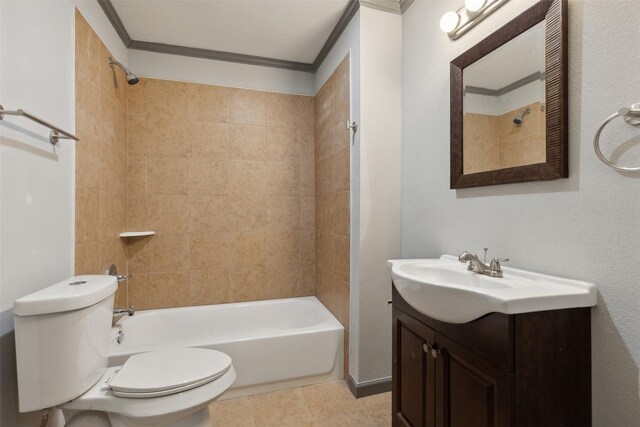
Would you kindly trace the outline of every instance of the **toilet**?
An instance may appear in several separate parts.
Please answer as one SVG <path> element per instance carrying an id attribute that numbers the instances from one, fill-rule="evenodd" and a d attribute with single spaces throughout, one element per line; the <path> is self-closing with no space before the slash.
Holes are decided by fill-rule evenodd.
<path id="1" fill-rule="evenodd" d="M 13 305 L 18 375 L 19 411 L 25 412 L 57 407 L 63 410 L 67 427 L 133 427 L 137 426 L 202 427 L 211 425 L 208 404 L 227 390 L 235 382 L 236 374 L 229 356 L 219 351 L 197 348 L 176 348 L 133 355 L 122 366 L 107 367 L 111 326 L 117 281 L 115 277 L 85 275 L 68 279 L 17 300 Z"/>

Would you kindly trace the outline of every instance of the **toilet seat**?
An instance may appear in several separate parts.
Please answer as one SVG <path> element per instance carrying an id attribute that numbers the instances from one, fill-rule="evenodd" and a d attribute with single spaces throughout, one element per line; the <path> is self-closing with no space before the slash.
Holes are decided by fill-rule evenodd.
<path id="1" fill-rule="evenodd" d="M 109 382 L 121 371 L 122 366 L 106 368 L 100 380 L 82 395 L 70 401 L 59 406 L 63 410 L 74 412 L 91 410 L 109 413 L 109 418 L 118 417 L 134 421 L 134 425 L 142 424 L 147 425 L 164 425 L 173 420 L 178 420 L 207 406 L 213 400 L 229 389 L 236 379 L 236 371 L 231 363 L 228 368 L 219 377 L 209 380 L 201 385 L 192 384 L 192 388 L 181 391 L 172 388 L 173 393 L 155 397 L 143 398 L 132 398 L 115 396 Z M 198 349 L 207 352 L 223 354 L 214 350 Z M 113 424 L 120 426 L 126 424 Z M 174 360 L 171 365 L 177 362 Z"/>
<path id="2" fill-rule="evenodd" d="M 115 396 L 129 398 L 145 398 L 165 396 L 181 392 L 195 388 L 214 380 L 225 374 L 231 366 L 231 358 L 226 354 L 213 350 L 198 348 L 176 348 L 132 355 L 113 377 L 109 379 L 109 386 Z"/>

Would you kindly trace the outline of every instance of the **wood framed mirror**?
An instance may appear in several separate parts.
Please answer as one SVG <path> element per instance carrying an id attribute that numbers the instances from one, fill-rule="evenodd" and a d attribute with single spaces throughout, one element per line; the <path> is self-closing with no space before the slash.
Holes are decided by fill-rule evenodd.
<path id="1" fill-rule="evenodd" d="M 450 185 L 452 189 L 564 178 L 568 177 L 567 19 L 566 14 L 567 0 L 541 0 L 510 22 L 452 61 L 450 65 L 451 129 L 451 142 Z"/>

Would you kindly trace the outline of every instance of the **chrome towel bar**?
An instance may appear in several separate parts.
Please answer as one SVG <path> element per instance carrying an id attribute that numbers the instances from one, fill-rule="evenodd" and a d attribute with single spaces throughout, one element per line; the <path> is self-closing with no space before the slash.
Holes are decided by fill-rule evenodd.
<path id="1" fill-rule="evenodd" d="M 25 117 L 33 121 L 50 129 L 49 136 L 50 143 L 54 145 L 58 143 L 60 139 L 71 139 L 76 141 L 80 140 L 76 136 L 70 133 L 65 131 L 54 125 L 27 112 L 21 109 L 15 110 L 4 110 L 4 106 L 0 105 L 0 120 L 4 119 L 4 115 L 16 116 L 20 116 Z"/>
<path id="2" fill-rule="evenodd" d="M 628 107 L 622 108 L 616 113 L 610 116 L 601 124 L 596 133 L 593 142 L 594 150 L 597 156 L 602 162 L 616 170 L 622 172 L 635 172 L 640 171 L 640 167 L 631 167 L 621 166 L 612 162 L 604 156 L 600 148 L 600 135 L 606 125 L 618 117 L 622 117 L 626 123 L 635 127 L 640 127 L 640 103 L 636 103 Z"/>

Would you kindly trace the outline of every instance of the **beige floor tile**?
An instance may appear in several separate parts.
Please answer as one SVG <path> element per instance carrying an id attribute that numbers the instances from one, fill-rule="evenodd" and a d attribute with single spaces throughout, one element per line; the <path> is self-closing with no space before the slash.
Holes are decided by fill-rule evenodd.
<path id="1" fill-rule="evenodd" d="M 252 403 L 254 418 L 254 422 L 256 427 L 275 425 L 284 425 L 286 423 L 310 421 L 311 418 L 300 389 L 293 389 L 260 395 L 252 397 Z"/>
<path id="2" fill-rule="evenodd" d="M 242 398 L 210 403 L 210 411 L 212 422 L 212 427 L 250 427 L 254 426 L 254 421 L 251 398 L 247 397 L 248 398 Z"/>
<path id="3" fill-rule="evenodd" d="M 371 427 L 376 426 L 369 418 L 362 409 L 358 409 L 358 410 L 342 412 L 322 417 L 314 418 L 312 425 L 314 427 L 359 427 L 364 426 Z"/>
<path id="4" fill-rule="evenodd" d="M 322 417 L 328 415 L 355 411 L 360 409 L 360 405 L 353 396 L 344 382 L 333 382 L 301 388 L 301 391 L 312 417 Z"/>

